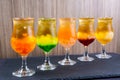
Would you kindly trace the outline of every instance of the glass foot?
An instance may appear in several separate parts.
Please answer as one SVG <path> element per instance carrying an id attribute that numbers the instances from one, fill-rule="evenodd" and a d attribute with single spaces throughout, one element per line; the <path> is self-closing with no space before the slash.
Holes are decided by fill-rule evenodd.
<path id="1" fill-rule="evenodd" d="M 45 64 L 37 66 L 38 69 L 41 70 L 45 71 L 46 70 L 53 70 L 57 67 L 56 66 L 50 63 L 49 64 Z"/>
<path id="2" fill-rule="evenodd" d="M 58 62 L 60 65 L 72 65 L 76 64 L 76 62 L 70 59 L 64 59 Z"/>
<path id="3" fill-rule="evenodd" d="M 31 70 L 27 68 L 27 70 L 21 69 L 12 73 L 12 75 L 18 77 L 22 77 L 31 76 L 35 74 L 35 71 L 33 70 Z"/>
<path id="4" fill-rule="evenodd" d="M 94 59 L 94 58 L 87 56 L 88 57 L 83 56 L 81 57 L 76 58 L 81 61 L 93 61 Z"/>
<path id="5" fill-rule="evenodd" d="M 96 55 L 97 58 L 104 59 L 108 59 L 112 57 L 113 56 L 106 54 L 101 54 L 103 53 Z"/>

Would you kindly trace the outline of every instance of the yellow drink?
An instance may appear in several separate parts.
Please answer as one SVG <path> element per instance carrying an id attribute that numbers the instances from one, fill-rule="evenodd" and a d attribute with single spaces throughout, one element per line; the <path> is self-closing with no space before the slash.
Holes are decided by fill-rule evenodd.
<path id="1" fill-rule="evenodd" d="M 98 41 L 102 44 L 106 44 L 110 42 L 113 38 L 114 33 L 111 31 L 105 31 L 107 32 L 104 31 L 102 32 L 96 32 L 96 37 Z"/>
<path id="2" fill-rule="evenodd" d="M 108 18 L 110 17 L 106 18 L 99 18 L 98 21 L 98 25 L 96 29 L 95 35 L 97 40 L 99 41 L 97 42 L 100 42 L 102 46 L 102 50 L 101 54 L 96 55 L 96 57 L 100 58 L 101 59 L 107 59 L 112 58 L 110 57 L 112 56 L 107 54 L 105 49 L 105 45 L 110 42 L 113 38 L 114 34 L 112 26 L 112 18 Z"/>
<path id="3" fill-rule="evenodd" d="M 113 38 L 114 34 L 113 31 L 111 18 L 100 18 L 98 21 L 98 27 L 97 27 L 95 35 L 96 35 L 96 39 L 99 40 L 97 41 L 104 45 L 105 44 L 109 43 Z"/>

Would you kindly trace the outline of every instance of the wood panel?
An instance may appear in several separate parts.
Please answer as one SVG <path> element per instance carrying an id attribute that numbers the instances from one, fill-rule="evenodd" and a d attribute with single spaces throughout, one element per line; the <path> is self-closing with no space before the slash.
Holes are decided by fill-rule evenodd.
<path id="1" fill-rule="evenodd" d="M 115 35 L 114 34 L 114 39 L 110 43 L 106 45 L 106 50 L 109 52 L 113 52 L 120 53 L 120 48 L 119 50 L 120 44 L 119 33 L 120 33 L 119 29 L 120 29 L 119 25 L 120 25 L 120 4 L 120 0 L 0 0 L 0 58 L 18 57 L 18 56 L 12 49 L 10 45 L 10 39 L 12 31 L 12 18 L 17 17 L 34 17 L 35 19 L 35 25 L 34 30 L 35 28 L 35 34 L 37 31 L 37 24 L 38 18 L 43 17 L 53 17 L 57 18 L 57 30 L 59 26 L 59 18 L 62 17 L 75 17 L 77 20 L 76 25 L 77 23 L 76 30 L 78 29 L 78 19 L 81 17 L 94 17 L 95 19 L 95 28 L 97 25 L 97 18 L 100 17 L 113 17 L 113 24 Z M 77 41 L 75 45 L 73 46 L 71 50 L 71 54 L 82 54 L 84 51 L 84 49 L 82 45 Z M 99 52 L 101 51 L 101 47 L 99 43 L 96 41 L 94 41 L 89 47 L 89 51 L 90 53 Z M 52 51 L 51 55 L 63 55 L 64 53 L 64 49 L 58 43 L 58 46 Z M 36 46 L 35 50 L 29 55 L 31 56 L 38 56 L 43 55 L 43 52 Z"/>

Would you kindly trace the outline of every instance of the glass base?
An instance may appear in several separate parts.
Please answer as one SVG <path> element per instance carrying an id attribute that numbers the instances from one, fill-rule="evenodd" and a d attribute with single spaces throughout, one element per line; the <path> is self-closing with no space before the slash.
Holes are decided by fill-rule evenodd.
<path id="1" fill-rule="evenodd" d="M 76 64 L 76 62 L 70 59 L 64 59 L 58 62 L 60 65 L 72 65 Z"/>
<path id="2" fill-rule="evenodd" d="M 27 68 L 27 70 L 25 70 L 21 69 L 12 73 L 12 75 L 18 77 L 22 77 L 31 76 L 35 74 L 35 71 L 33 70 L 31 70 Z"/>
<path id="3" fill-rule="evenodd" d="M 38 69 L 41 70 L 45 71 L 46 70 L 53 70 L 57 67 L 56 66 L 50 63 L 49 64 L 45 64 L 37 66 Z"/>
<path id="4" fill-rule="evenodd" d="M 84 56 L 76 58 L 81 61 L 93 61 L 95 59 L 93 58 L 88 56 L 86 57 L 87 56 Z"/>
<path id="5" fill-rule="evenodd" d="M 103 53 L 96 55 L 97 58 L 104 59 L 108 59 L 112 57 L 113 56 L 106 54 L 101 54 Z"/>

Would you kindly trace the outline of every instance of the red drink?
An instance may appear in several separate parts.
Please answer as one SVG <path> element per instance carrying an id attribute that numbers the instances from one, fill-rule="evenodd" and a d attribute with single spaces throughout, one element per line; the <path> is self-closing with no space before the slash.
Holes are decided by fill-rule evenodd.
<path id="1" fill-rule="evenodd" d="M 87 46 L 95 40 L 95 38 L 89 38 L 85 39 L 78 39 L 80 43 L 81 43 L 85 46 Z"/>

